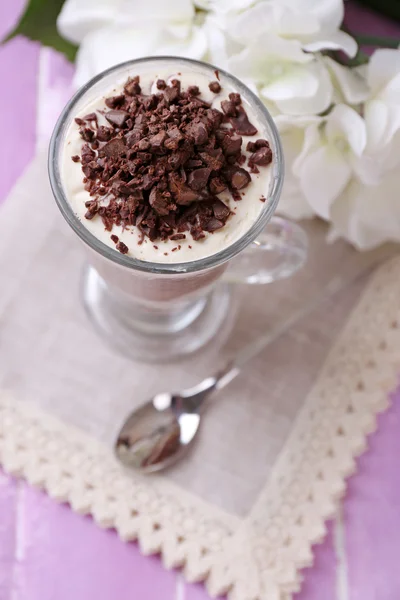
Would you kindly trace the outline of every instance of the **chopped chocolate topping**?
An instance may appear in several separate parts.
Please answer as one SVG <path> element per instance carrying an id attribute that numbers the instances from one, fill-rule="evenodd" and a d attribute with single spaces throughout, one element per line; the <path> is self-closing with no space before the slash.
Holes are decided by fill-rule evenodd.
<path id="1" fill-rule="evenodd" d="M 201 159 L 211 168 L 211 170 L 215 172 L 220 170 L 224 165 L 224 159 L 222 151 L 219 147 L 218 149 L 212 149 L 207 152 L 201 152 L 200 155 Z"/>
<path id="2" fill-rule="evenodd" d="M 141 88 L 139 84 L 139 77 L 137 76 L 129 80 L 128 78 L 128 80 L 124 87 L 124 90 L 127 95 L 132 96 L 136 95 L 141 93 Z"/>
<path id="3" fill-rule="evenodd" d="M 209 182 L 209 187 L 212 194 L 216 195 L 222 192 L 227 189 L 227 184 L 219 177 L 213 177 Z"/>
<path id="4" fill-rule="evenodd" d="M 122 138 L 113 138 L 105 144 L 102 148 L 102 152 L 104 152 L 105 156 L 109 158 L 117 158 L 122 154 L 126 152 L 126 147 L 124 142 Z"/>
<path id="5" fill-rule="evenodd" d="M 114 109 L 105 113 L 105 117 L 109 123 L 116 126 L 117 127 L 121 128 L 129 117 L 129 113 L 123 110 L 118 110 Z"/>
<path id="6" fill-rule="evenodd" d="M 220 81 L 220 78 L 218 69 L 217 68 L 214 72 L 215 75 L 218 81 Z"/>
<path id="7" fill-rule="evenodd" d="M 119 241 L 116 245 L 116 249 L 121 253 L 123 254 L 127 254 L 129 250 L 128 246 L 126 245 L 121 241 Z"/>
<path id="8" fill-rule="evenodd" d="M 204 189 L 206 186 L 212 169 L 206 168 L 201 168 L 195 170 L 191 172 L 188 178 L 188 185 L 194 190 L 198 191 Z"/>
<path id="9" fill-rule="evenodd" d="M 112 133 L 112 129 L 104 126 L 99 126 L 97 130 L 97 132 L 96 137 L 97 141 L 105 142 L 110 140 Z"/>
<path id="10" fill-rule="evenodd" d="M 236 105 L 230 100 L 223 100 L 221 103 L 221 107 L 224 114 L 230 117 L 236 117 L 237 113 Z"/>
<path id="11" fill-rule="evenodd" d="M 244 168 L 233 166 L 231 166 L 224 169 L 223 172 L 224 175 L 234 190 L 239 190 L 247 186 L 250 182 L 251 178 L 248 172 Z"/>
<path id="12" fill-rule="evenodd" d="M 220 84 L 218 81 L 214 81 L 209 84 L 209 89 L 214 93 L 218 94 L 221 90 L 222 89 Z"/>
<path id="13" fill-rule="evenodd" d="M 235 107 L 235 111 L 237 111 L 237 116 L 232 116 L 235 118 L 231 118 L 230 121 L 234 130 L 240 135 L 247 136 L 252 136 L 257 133 L 257 129 L 251 124 L 245 111 L 241 106 L 238 107 L 231 102 Z"/>
<path id="14" fill-rule="evenodd" d="M 200 95 L 200 90 L 198 86 L 189 86 L 187 89 L 187 94 L 188 92 L 189 96 L 196 96 Z"/>
<path id="15" fill-rule="evenodd" d="M 177 100 L 179 95 L 179 91 L 177 87 L 173 86 L 167 86 L 164 91 L 164 98 L 168 104 L 171 104 Z"/>
<path id="16" fill-rule="evenodd" d="M 270 146 L 268 141 L 264 139 L 257 139 L 255 143 L 255 148 L 258 149 L 264 147 L 268 147 Z"/>
<path id="17" fill-rule="evenodd" d="M 186 129 L 186 133 L 193 139 L 196 145 L 202 145 L 206 143 L 208 139 L 208 132 L 206 126 L 203 122 L 195 122 L 190 124 L 190 126 Z"/>
<path id="18" fill-rule="evenodd" d="M 94 139 L 95 133 L 93 130 L 88 127 L 82 127 L 79 131 L 80 135 L 84 141 L 90 142 Z"/>
<path id="19" fill-rule="evenodd" d="M 230 135 L 226 134 L 221 141 L 221 146 L 225 156 L 231 156 L 236 155 L 241 152 L 242 142 L 242 137 L 236 134 Z"/>
<path id="20" fill-rule="evenodd" d="M 163 195 L 156 187 L 153 187 L 150 193 L 149 198 L 149 204 L 158 215 L 163 216 L 168 215 L 170 211 L 169 206 L 168 198 Z"/>
<path id="21" fill-rule="evenodd" d="M 234 103 L 233 104 L 237 105 L 241 104 L 241 97 L 239 93 L 230 93 L 229 96 L 230 101 Z"/>
<path id="22" fill-rule="evenodd" d="M 94 201 L 88 201 L 85 205 L 87 209 L 87 211 L 85 214 L 85 218 L 89 220 L 90 220 L 97 214 L 98 210 L 98 203 L 95 199 Z"/>
<path id="23" fill-rule="evenodd" d="M 112 109 L 113 109 L 117 108 L 123 104 L 125 100 L 125 96 L 123 95 L 120 95 L 112 97 L 106 99 L 105 102 L 106 106 Z"/>
<path id="24" fill-rule="evenodd" d="M 213 213 L 215 218 L 222 221 L 225 221 L 228 217 L 230 213 L 230 209 L 223 202 L 217 198 L 215 198 L 212 203 L 212 207 Z"/>
<path id="25" fill-rule="evenodd" d="M 86 204 L 86 219 L 100 218 L 106 230 L 111 231 L 114 225 L 125 227 L 136 226 L 142 235 L 139 244 L 146 240 L 184 240 L 190 234 L 195 241 L 203 239 L 206 232 L 212 233 L 224 227 L 233 211 L 217 196 L 223 192 L 229 193 L 235 201 L 241 200 L 244 188 L 251 182 L 251 173 L 258 173 L 258 167 L 271 163 L 272 153 L 267 141 L 262 139 L 246 144 L 249 153 L 248 170 L 243 167 L 247 157 L 242 153 L 243 136 L 255 135 L 257 130 L 249 121 L 239 93 L 231 93 L 228 100 L 221 101 L 221 110 L 212 107 L 202 99 L 198 85 L 182 89 L 178 78 L 168 84 L 159 78 L 156 83 L 157 93 L 148 95 L 142 93 L 139 76 L 126 81 L 123 94 L 105 99 L 106 111 L 100 111 L 110 126 L 98 125 L 96 112 L 76 119 L 83 142 L 81 156 L 73 156 L 72 161 L 81 163 L 84 186 L 91 198 Z M 126 254 L 129 248 L 114 233 L 111 238 L 119 252 Z M 218 72 L 214 72 L 217 79 L 209 84 L 210 90 L 217 94 L 221 91 Z M 179 244 L 172 251 L 181 249 Z"/>
<path id="26" fill-rule="evenodd" d="M 224 226 L 224 222 L 219 220 L 215 218 L 211 218 L 205 225 L 204 227 L 205 231 L 212 232 L 216 230 L 220 229 Z"/>
<path id="27" fill-rule="evenodd" d="M 252 154 L 249 159 L 249 164 L 250 166 L 255 164 L 258 165 L 266 166 L 272 162 L 272 150 L 268 147 L 261 147 Z"/>
<path id="28" fill-rule="evenodd" d="M 92 121 L 97 122 L 97 117 L 96 113 L 92 112 L 83 117 L 82 119 L 85 121 L 91 122 Z"/>

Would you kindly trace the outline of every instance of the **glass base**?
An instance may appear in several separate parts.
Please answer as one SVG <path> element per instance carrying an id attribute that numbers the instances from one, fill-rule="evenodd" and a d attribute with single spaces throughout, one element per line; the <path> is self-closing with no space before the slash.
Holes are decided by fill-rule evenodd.
<path id="1" fill-rule="evenodd" d="M 164 308 L 142 305 L 123 295 L 118 294 L 108 286 L 93 267 L 87 266 L 83 272 L 82 294 L 85 310 L 98 333 L 111 345 L 125 356 L 135 360 L 147 362 L 169 362 L 189 355 L 197 351 L 208 343 L 218 334 L 219 344 L 226 339 L 231 329 L 235 314 L 235 304 L 232 297 L 231 286 L 225 283 L 218 283 L 206 295 Z"/>

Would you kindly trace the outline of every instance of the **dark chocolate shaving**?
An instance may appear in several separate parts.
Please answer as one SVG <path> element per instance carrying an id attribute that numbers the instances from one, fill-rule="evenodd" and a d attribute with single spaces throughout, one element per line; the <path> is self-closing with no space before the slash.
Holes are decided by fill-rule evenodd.
<path id="1" fill-rule="evenodd" d="M 252 136 L 257 133 L 257 129 L 251 124 L 245 111 L 241 106 L 238 107 L 234 105 L 237 112 L 237 116 L 233 116 L 230 120 L 233 128 L 239 135 L 248 136 Z"/>
<path id="2" fill-rule="evenodd" d="M 104 152 L 105 156 L 109 158 L 116 158 L 125 153 L 126 151 L 126 147 L 124 142 L 122 138 L 113 138 L 105 144 L 102 148 L 102 152 Z"/>
<path id="3" fill-rule="evenodd" d="M 272 150 L 268 147 L 261 147 L 252 154 L 249 159 L 249 166 L 256 164 L 257 165 L 266 166 L 272 162 Z"/>
<path id="4" fill-rule="evenodd" d="M 218 94 L 221 90 L 222 89 L 220 84 L 218 81 L 214 81 L 209 84 L 209 88 L 213 93 Z"/>
<path id="5" fill-rule="evenodd" d="M 129 113 L 125 111 L 121 110 L 111 110 L 106 113 L 105 112 L 105 117 L 109 123 L 119 128 L 121 128 L 129 117 Z"/>
<path id="6" fill-rule="evenodd" d="M 204 189 L 206 186 L 211 172 L 211 168 L 203 168 L 197 169 L 192 171 L 189 175 L 188 180 L 188 185 L 194 190 L 198 191 Z"/>
<path id="7" fill-rule="evenodd" d="M 257 129 L 251 124 L 241 103 L 240 94 L 232 93 L 221 104 L 221 112 L 202 99 L 198 86 L 190 86 L 184 91 L 178 78 L 168 84 L 163 80 L 156 81 L 157 93 L 146 95 L 142 93 L 139 77 L 134 77 L 125 82 L 124 93 L 105 99 L 106 111 L 101 111 L 110 126 L 98 125 L 99 117 L 94 113 L 75 119 L 84 142 L 80 156 L 74 155 L 71 160 L 81 163 L 84 187 L 91 196 L 86 205 L 86 219 L 100 218 L 106 230 L 111 232 L 113 225 L 128 227 L 136 226 L 141 234 L 139 245 L 147 238 L 151 240 L 185 240 L 189 234 L 196 241 L 203 239 L 205 235 L 223 228 L 231 213 L 230 207 L 217 196 L 223 192 L 230 194 L 235 201 L 241 200 L 244 188 L 250 183 L 252 174 L 272 161 L 272 153 L 267 141 L 261 139 L 247 144 L 247 151 L 251 153 L 247 169 L 242 167 L 247 158 L 242 152 L 242 135 L 254 135 Z M 120 253 L 126 254 L 130 249 L 113 233 L 111 239 Z M 222 90 L 217 80 L 209 84 L 210 90 L 217 94 Z M 172 251 L 181 249 L 179 243 Z"/>
<path id="8" fill-rule="evenodd" d="M 123 254 L 127 254 L 129 250 L 128 246 L 127 246 L 121 241 L 120 241 L 116 244 L 116 248 L 119 252 Z"/>
<path id="9" fill-rule="evenodd" d="M 239 190 L 244 188 L 250 183 L 251 179 L 250 174 L 244 168 L 234 166 L 230 166 L 223 170 L 223 174 L 228 181 L 231 187 L 235 190 Z"/>

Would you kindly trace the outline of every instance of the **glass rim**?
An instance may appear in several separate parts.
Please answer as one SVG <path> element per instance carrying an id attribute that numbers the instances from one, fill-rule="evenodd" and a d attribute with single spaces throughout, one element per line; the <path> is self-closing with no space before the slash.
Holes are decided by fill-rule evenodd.
<path id="1" fill-rule="evenodd" d="M 113 66 L 97 75 L 90 80 L 75 93 L 65 106 L 57 121 L 49 144 L 48 169 L 51 188 L 57 204 L 64 218 L 81 240 L 97 253 L 117 264 L 138 271 L 162 274 L 190 273 L 215 267 L 226 262 L 234 257 L 256 239 L 273 215 L 277 206 L 283 185 L 284 173 L 284 164 L 283 151 L 277 128 L 270 113 L 258 97 L 240 80 L 225 70 L 205 62 L 192 59 L 174 56 L 150 56 L 123 62 Z M 212 71 L 217 71 L 240 89 L 244 88 L 250 100 L 257 106 L 265 121 L 274 158 L 273 169 L 267 201 L 258 218 L 248 230 L 237 240 L 227 247 L 214 254 L 191 261 L 176 263 L 159 263 L 141 260 L 121 253 L 112 248 L 100 240 L 88 230 L 75 214 L 67 198 L 62 185 L 59 165 L 60 147 L 62 140 L 62 135 L 68 122 L 68 118 L 76 105 L 91 87 L 109 75 L 124 68 L 137 65 L 149 61 L 159 62 L 168 61 L 178 62 L 205 68 Z"/>

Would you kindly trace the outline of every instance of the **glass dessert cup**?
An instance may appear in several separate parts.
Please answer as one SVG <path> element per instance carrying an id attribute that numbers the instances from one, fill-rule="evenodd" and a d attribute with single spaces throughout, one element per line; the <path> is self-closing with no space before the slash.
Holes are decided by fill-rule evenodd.
<path id="1" fill-rule="evenodd" d="M 82 281 L 82 298 L 86 310 L 98 333 L 127 357 L 143 361 L 166 362 L 191 354 L 210 342 L 216 334 L 225 337 L 234 319 L 233 285 L 238 283 L 255 284 L 266 284 L 291 275 L 304 263 L 307 253 L 307 239 L 301 227 L 273 215 L 277 206 L 283 182 L 284 170 L 282 150 L 278 133 L 271 116 L 263 104 L 242 82 L 220 69 L 221 80 L 229 81 L 241 95 L 249 101 L 266 130 L 273 156 L 268 194 L 259 215 L 244 235 L 213 255 L 188 262 L 174 263 L 159 263 L 140 260 L 109 247 L 89 231 L 73 211 L 62 183 L 61 163 L 66 133 L 71 122 L 89 101 L 108 92 L 115 81 L 135 75 L 135 68 L 147 67 L 150 72 L 157 73 L 158 68 L 170 63 L 208 74 L 211 80 L 215 78 L 215 67 L 198 61 L 173 57 L 153 57 L 130 61 L 113 67 L 94 78 L 78 91 L 66 106 L 57 123 L 51 140 L 49 152 L 49 176 L 54 196 L 61 212 L 73 230 L 84 243 L 87 259 Z"/>

